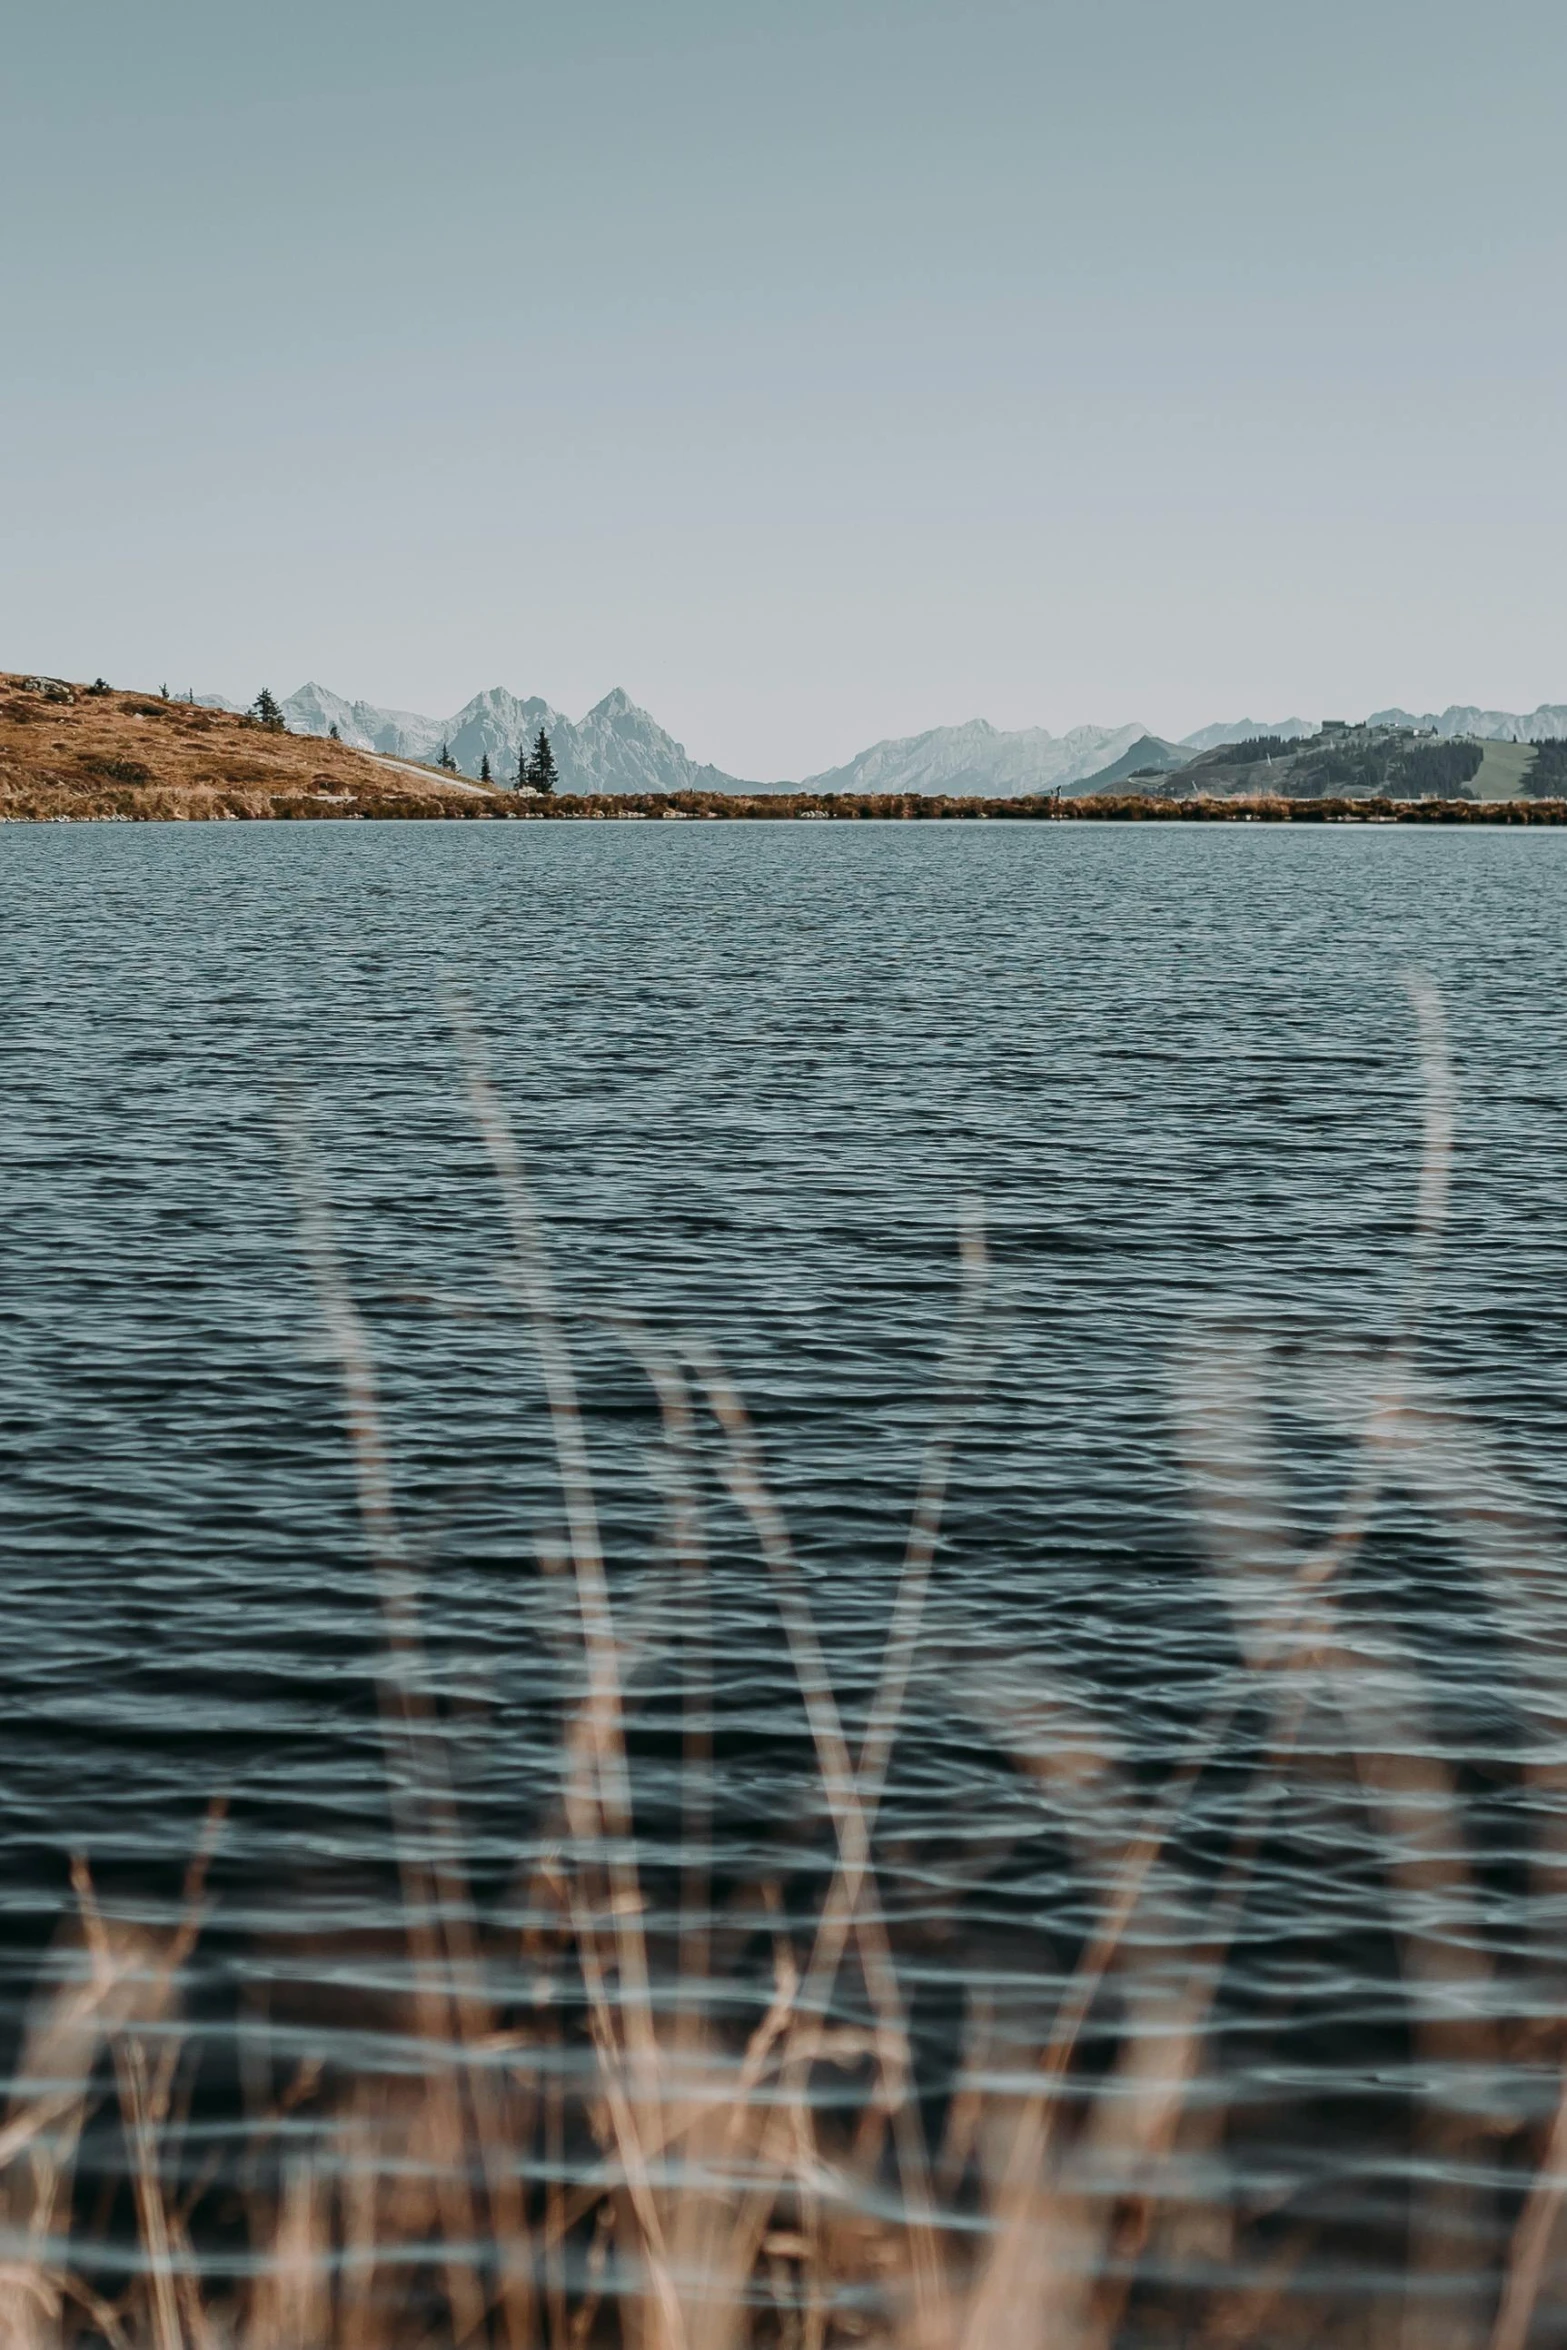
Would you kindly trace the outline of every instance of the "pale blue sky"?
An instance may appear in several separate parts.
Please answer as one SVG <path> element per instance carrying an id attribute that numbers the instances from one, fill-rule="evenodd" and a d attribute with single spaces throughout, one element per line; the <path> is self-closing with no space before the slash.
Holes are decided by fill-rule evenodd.
<path id="1" fill-rule="evenodd" d="M 32 0 L 7 12 L 0 61 L 0 663 L 234 693 L 303 681 L 442 714 L 488 683 L 544 693 L 573 714 L 620 682 L 704 758 L 762 777 L 822 768 L 875 737 L 982 714 L 1005 726 L 1139 719 L 1171 733 L 1214 717 L 1567 698 L 1567 159 L 1561 127 L 1567 19 L 1559 0 L 1069 0 L 642 0 L 440 0 Z"/>

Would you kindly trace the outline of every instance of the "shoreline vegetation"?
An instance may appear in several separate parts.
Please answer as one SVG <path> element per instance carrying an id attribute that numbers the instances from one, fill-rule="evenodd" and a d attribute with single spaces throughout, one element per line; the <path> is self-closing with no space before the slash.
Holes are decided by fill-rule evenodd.
<path id="1" fill-rule="evenodd" d="M 1567 824 L 1567 797 L 1463 798 L 1447 792 L 1412 799 L 1378 795 L 1290 796 L 1275 792 L 1132 790 L 1009 797 L 797 791 L 562 794 L 556 787 L 543 734 L 515 784 L 458 777 L 449 764 L 428 766 L 350 747 L 331 737 L 289 735 L 269 693 L 248 713 L 221 711 L 166 695 L 0 673 L 0 822 L 92 822 L 402 820 L 525 821 L 931 821 L 1537 825 Z"/>

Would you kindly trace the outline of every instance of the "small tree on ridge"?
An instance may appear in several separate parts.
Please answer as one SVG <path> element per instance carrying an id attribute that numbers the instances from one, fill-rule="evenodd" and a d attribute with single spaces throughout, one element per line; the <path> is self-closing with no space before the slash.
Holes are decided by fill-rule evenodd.
<path id="1" fill-rule="evenodd" d="M 558 780 L 558 772 L 553 752 L 545 729 L 541 725 L 527 767 L 527 779 L 535 791 L 545 795 L 554 795 Z"/>

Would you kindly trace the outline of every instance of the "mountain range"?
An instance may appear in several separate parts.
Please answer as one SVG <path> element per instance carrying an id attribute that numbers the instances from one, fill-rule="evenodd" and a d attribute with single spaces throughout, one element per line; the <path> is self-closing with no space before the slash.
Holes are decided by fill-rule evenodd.
<path id="1" fill-rule="evenodd" d="M 1539 705 L 1533 713 L 1519 714 L 1454 704 L 1439 714 L 1429 713 L 1417 717 L 1396 707 L 1372 713 L 1365 722 L 1369 726 L 1409 727 L 1444 737 L 1468 736 L 1483 740 L 1513 740 L 1533 742 L 1567 737 L 1567 705 Z"/>
<path id="2" fill-rule="evenodd" d="M 575 723 L 539 697 L 518 698 L 499 686 L 480 693 L 449 718 L 439 719 L 347 699 L 311 681 L 280 704 L 289 731 L 325 737 L 335 725 L 344 744 L 404 760 L 433 765 L 444 746 L 460 773 L 477 778 L 486 756 L 497 783 L 516 775 L 520 750 L 532 745 L 541 727 L 550 737 L 562 791 L 626 793 L 729 790 L 753 791 L 760 788 L 690 759 L 685 750 L 621 689 L 615 689 Z M 233 707 L 216 697 L 203 697 L 210 706 Z"/>
<path id="3" fill-rule="evenodd" d="M 461 773 L 476 777 L 486 756 L 498 783 L 516 774 L 519 752 L 543 727 L 551 742 L 564 792 L 789 791 L 803 787 L 792 783 L 756 784 L 697 761 L 619 687 L 574 722 L 539 697 L 520 698 L 499 687 L 487 689 L 444 720 L 349 700 L 312 681 L 284 699 L 281 709 L 291 732 L 325 737 L 334 726 L 344 744 L 420 764 L 435 763 L 443 745 Z M 857 793 L 937 793 L 999 797 L 1110 787 L 1137 770 L 1180 768 L 1196 754 L 1260 735 L 1301 738 L 1316 732 L 1315 722 L 1295 717 L 1274 721 L 1244 719 L 1208 724 L 1176 742 L 1152 735 L 1140 724 L 1076 727 L 1058 736 L 1038 727 L 1006 732 L 981 719 L 875 743 L 841 766 L 806 779 L 803 789 Z M 1441 713 L 1416 716 L 1395 708 L 1374 713 L 1369 724 L 1417 728 L 1440 735 L 1535 741 L 1567 735 L 1567 705 L 1543 705 L 1527 715 L 1455 705 Z M 204 696 L 207 707 L 236 708 L 218 696 Z"/>

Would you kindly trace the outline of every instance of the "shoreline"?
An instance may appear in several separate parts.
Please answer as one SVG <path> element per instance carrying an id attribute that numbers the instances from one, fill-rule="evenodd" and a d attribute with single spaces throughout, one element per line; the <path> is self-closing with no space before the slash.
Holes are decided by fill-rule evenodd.
<path id="1" fill-rule="evenodd" d="M 1567 799 L 1464 800 L 1288 799 L 1261 796 L 1172 799 L 1126 794 L 988 799 L 928 795 L 782 794 L 562 795 L 547 801 L 470 784 L 461 801 L 448 791 L 417 798 L 388 794 L 364 806 L 353 795 L 275 794 L 261 807 L 214 792 L 192 805 L 172 806 L 167 791 L 72 792 L 70 808 L 0 811 L 0 824 L 227 822 L 469 821 L 493 822 L 634 821 L 947 821 L 1326 824 L 1550 826 L 1567 824 Z"/>

